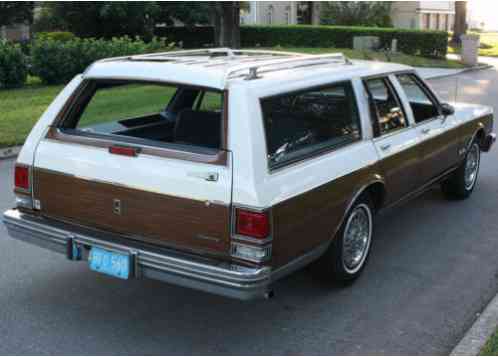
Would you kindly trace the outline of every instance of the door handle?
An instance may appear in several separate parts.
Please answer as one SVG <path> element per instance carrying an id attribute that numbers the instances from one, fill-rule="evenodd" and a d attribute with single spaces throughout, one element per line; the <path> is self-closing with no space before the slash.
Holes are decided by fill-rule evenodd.
<path id="1" fill-rule="evenodd" d="M 391 144 L 385 144 L 380 146 L 381 150 L 385 151 L 391 148 Z"/>
<path id="2" fill-rule="evenodd" d="M 429 128 L 424 128 L 420 131 L 424 134 L 426 134 L 430 133 L 431 129 Z"/>

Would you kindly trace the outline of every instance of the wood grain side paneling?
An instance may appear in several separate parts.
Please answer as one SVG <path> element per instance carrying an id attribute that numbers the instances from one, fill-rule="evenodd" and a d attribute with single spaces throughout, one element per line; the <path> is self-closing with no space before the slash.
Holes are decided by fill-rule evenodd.
<path id="1" fill-rule="evenodd" d="M 308 252 L 322 243 L 331 240 L 342 221 L 349 204 L 356 193 L 366 185 L 376 180 L 376 167 L 367 167 L 302 194 L 280 203 L 272 208 L 274 231 L 272 262 L 272 267 L 277 268 Z"/>
<path id="2" fill-rule="evenodd" d="M 196 251 L 207 251 L 217 254 L 226 255 L 229 251 L 230 206 L 215 204 L 207 206 L 204 202 L 183 198 L 169 196 L 100 182 L 96 182 L 41 169 L 34 169 L 34 195 L 41 203 L 41 213 L 47 216 L 71 221 L 87 226 L 127 235 L 146 242 Z M 121 214 L 113 213 L 113 204 L 116 199 L 121 201 Z"/>

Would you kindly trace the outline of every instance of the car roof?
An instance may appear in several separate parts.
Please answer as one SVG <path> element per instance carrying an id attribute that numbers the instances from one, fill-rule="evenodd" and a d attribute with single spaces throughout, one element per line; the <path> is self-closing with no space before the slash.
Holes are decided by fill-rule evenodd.
<path id="1" fill-rule="evenodd" d="M 226 89 L 233 83 L 262 86 L 289 81 L 327 75 L 341 77 L 366 76 L 408 70 L 412 67 L 391 63 L 350 60 L 341 53 L 334 53 L 323 55 L 316 55 L 288 52 L 249 50 L 234 50 L 225 48 L 211 49 L 158 53 L 105 59 L 95 62 L 84 72 L 84 78 L 91 79 L 123 79 L 173 83 L 210 88 L 220 90 Z"/>

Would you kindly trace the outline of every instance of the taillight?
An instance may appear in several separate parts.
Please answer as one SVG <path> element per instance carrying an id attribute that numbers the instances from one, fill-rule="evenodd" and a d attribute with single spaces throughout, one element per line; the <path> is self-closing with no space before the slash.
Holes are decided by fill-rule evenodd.
<path id="1" fill-rule="evenodd" d="M 30 182 L 30 176 L 29 167 L 16 165 L 15 170 L 15 180 L 14 178 L 15 189 L 27 192 L 29 192 L 31 187 Z"/>
<path id="2" fill-rule="evenodd" d="M 241 209 L 236 209 L 236 218 L 235 233 L 238 235 L 250 237 L 258 239 L 264 239 L 270 236 L 270 221 L 268 212 L 254 212 Z"/>

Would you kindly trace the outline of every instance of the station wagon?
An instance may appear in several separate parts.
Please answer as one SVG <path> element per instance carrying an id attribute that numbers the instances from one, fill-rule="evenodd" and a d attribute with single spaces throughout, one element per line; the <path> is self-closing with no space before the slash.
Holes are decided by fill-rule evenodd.
<path id="1" fill-rule="evenodd" d="M 348 60 L 343 54 L 309 55 L 282 52 L 205 49 L 121 57 L 97 61 L 65 87 L 38 121 L 25 143 L 15 165 L 16 207 L 4 213 L 4 223 L 12 237 L 64 254 L 69 260 L 86 262 L 91 270 L 123 279 L 150 278 L 181 286 L 240 299 L 251 299 L 273 296 L 273 282 L 313 262 L 324 278 L 349 284 L 363 272 L 372 246 L 375 216 L 380 210 L 397 205 L 439 183 L 448 199 L 466 199 L 476 187 L 481 152 L 488 152 L 495 140 L 492 109 L 482 105 L 443 102 L 413 68 L 398 64 Z"/>

